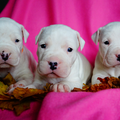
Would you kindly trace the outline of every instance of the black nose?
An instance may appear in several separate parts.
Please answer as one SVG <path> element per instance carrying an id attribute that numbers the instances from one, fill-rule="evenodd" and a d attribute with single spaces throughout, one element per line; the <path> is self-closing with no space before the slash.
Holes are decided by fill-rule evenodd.
<path id="1" fill-rule="evenodd" d="M 117 57 L 117 61 L 120 61 L 120 54 L 118 54 Z"/>
<path id="2" fill-rule="evenodd" d="M 3 50 L 1 56 L 4 61 L 8 60 L 9 56 L 9 54 L 4 52 Z"/>
<path id="3" fill-rule="evenodd" d="M 58 63 L 56 62 L 49 62 L 50 68 L 52 70 L 58 69 L 57 68 Z"/>

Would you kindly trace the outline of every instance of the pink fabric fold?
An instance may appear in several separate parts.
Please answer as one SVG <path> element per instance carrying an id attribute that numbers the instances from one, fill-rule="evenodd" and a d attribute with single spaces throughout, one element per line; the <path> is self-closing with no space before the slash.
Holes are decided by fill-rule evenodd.
<path id="1" fill-rule="evenodd" d="M 95 93 L 82 92 L 74 93 L 51 93 L 47 95 L 41 107 L 41 111 L 39 113 L 39 119 L 42 120 L 118 120 L 120 119 L 120 115 L 119 111 L 120 107 L 120 89 L 112 89 L 108 90 L 105 90 Z"/>
<path id="2" fill-rule="evenodd" d="M 38 60 L 36 53 L 37 49 L 37 45 L 35 45 L 35 36 L 38 34 L 42 27 L 45 27 L 54 24 L 63 24 L 68 26 L 78 31 L 83 39 L 86 41 L 85 45 L 82 51 L 78 50 L 83 53 L 94 67 L 94 63 L 95 57 L 98 51 L 98 44 L 97 47 L 93 41 L 92 42 L 91 35 L 99 28 L 110 22 L 116 21 L 120 21 L 120 0 L 86 0 L 29 0 L 9 0 L 8 4 L 5 6 L 4 10 L 0 13 L 0 17 L 9 17 L 13 19 L 19 23 L 23 25 L 30 34 L 27 42 L 25 45 L 32 53 L 35 59 Z M 118 89 L 111 90 L 105 90 L 100 92 L 94 93 L 80 92 L 76 93 L 49 93 L 44 99 L 42 104 L 35 102 L 31 103 L 31 109 L 27 110 L 17 117 L 12 111 L 4 110 L 5 111 L 0 110 L 0 120 L 58 120 L 109 120 L 119 120 L 120 118 L 119 112 L 120 106 L 119 100 L 120 100 L 119 96 L 120 90 Z"/>

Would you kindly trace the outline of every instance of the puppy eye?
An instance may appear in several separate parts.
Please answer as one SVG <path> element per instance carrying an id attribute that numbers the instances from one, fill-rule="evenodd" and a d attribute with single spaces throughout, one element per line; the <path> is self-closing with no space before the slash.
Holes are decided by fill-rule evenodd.
<path id="1" fill-rule="evenodd" d="M 21 40 L 17 39 L 15 41 L 16 43 L 20 41 Z"/>
<path id="2" fill-rule="evenodd" d="M 46 48 L 46 44 L 39 45 L 42 47 L 40 48 Z"/>
<path id="3" fill-rule="evenodd" d="M 69 47 L 67 50 L 68 52 L 72 52 L 73 49 Z"/>
<path id="4" fill-rule="evenodd" d="M 109 41 L 105 41 L 104 43 L 105 45 L 109 45 Z"/>

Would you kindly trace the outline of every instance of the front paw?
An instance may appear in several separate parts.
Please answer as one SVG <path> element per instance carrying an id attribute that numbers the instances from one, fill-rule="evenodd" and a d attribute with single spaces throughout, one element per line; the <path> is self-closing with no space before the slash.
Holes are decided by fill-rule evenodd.
<path id="1" fill-rule="evenodd" d="M 36 85 L 31 84 L 26 86 L 23 88 L 27 88 L 30 89 L 28 88 L 38 89 L 34 86 Z"/>
<path id="2" fill-rule="evenodd" d="M 50 91 L 57 92 L 70 92 L 71 91 L 68 85 L 63 84 L 59 83 L 55 84 L 50 86 Z"/>
<path id="3" fill-rule="evenodd" d="M 16 83 L 15 84 L 11 84 L 8 89 L 8 92 L 7 92 L 10 96 L 11 94 L 14 90 L 14 89 L 18 87 L 21 88 L 25 87 L 25 85 Z"/>

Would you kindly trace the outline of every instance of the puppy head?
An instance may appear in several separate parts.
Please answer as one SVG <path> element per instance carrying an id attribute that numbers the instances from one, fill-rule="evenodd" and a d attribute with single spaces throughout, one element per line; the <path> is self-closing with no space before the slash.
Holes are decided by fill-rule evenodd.
<path id="1" fill-rule="evenodd" d="M 24 48 L 23 47 L 23 39 L 24 37 L 24 41 L 27 42 L 27 37 L 28 39 L 29 34 L 24 28 L 23 26 L 13 20 L 9 18 L 0 18 L 0 68 L 6 68 L 11 66 L 15 66 L 19 63 L 20 55 L 22 52 Z"/>
<path id="2" fill-rule="evenodd" d="M 80 45 L 82 50 L 83 47 L 85 42 L 84 41 L 80 36 L 78 32 L 64 25 L 51 25 L 51 26 L 43 28 L 42 29 L 38 35 L 36 37 L 36 44 L 38 41 L 38 47 L 37 51 L 38 59 L 38 70 L 39 74 L 44 75 L 51 78 L 56 78 L 58 77 L 63 78 L 68 76 L 71 70 L 72 65 L 74 62 L 76 58 L 77 54 L 77 50 Z"/>
<path id="3" fill-rule="evenodd" d="M 108 67 L 115 66 L 119 64 L 120 64 L 120 22 L 114 22 L 110 23 L 103 27 L 99 28 L 97 32 L 95 32 L 92 36 L 93 41 L 97 44 L 99 41 L 99 51 L 104 65 L 106 65 Z"/>

